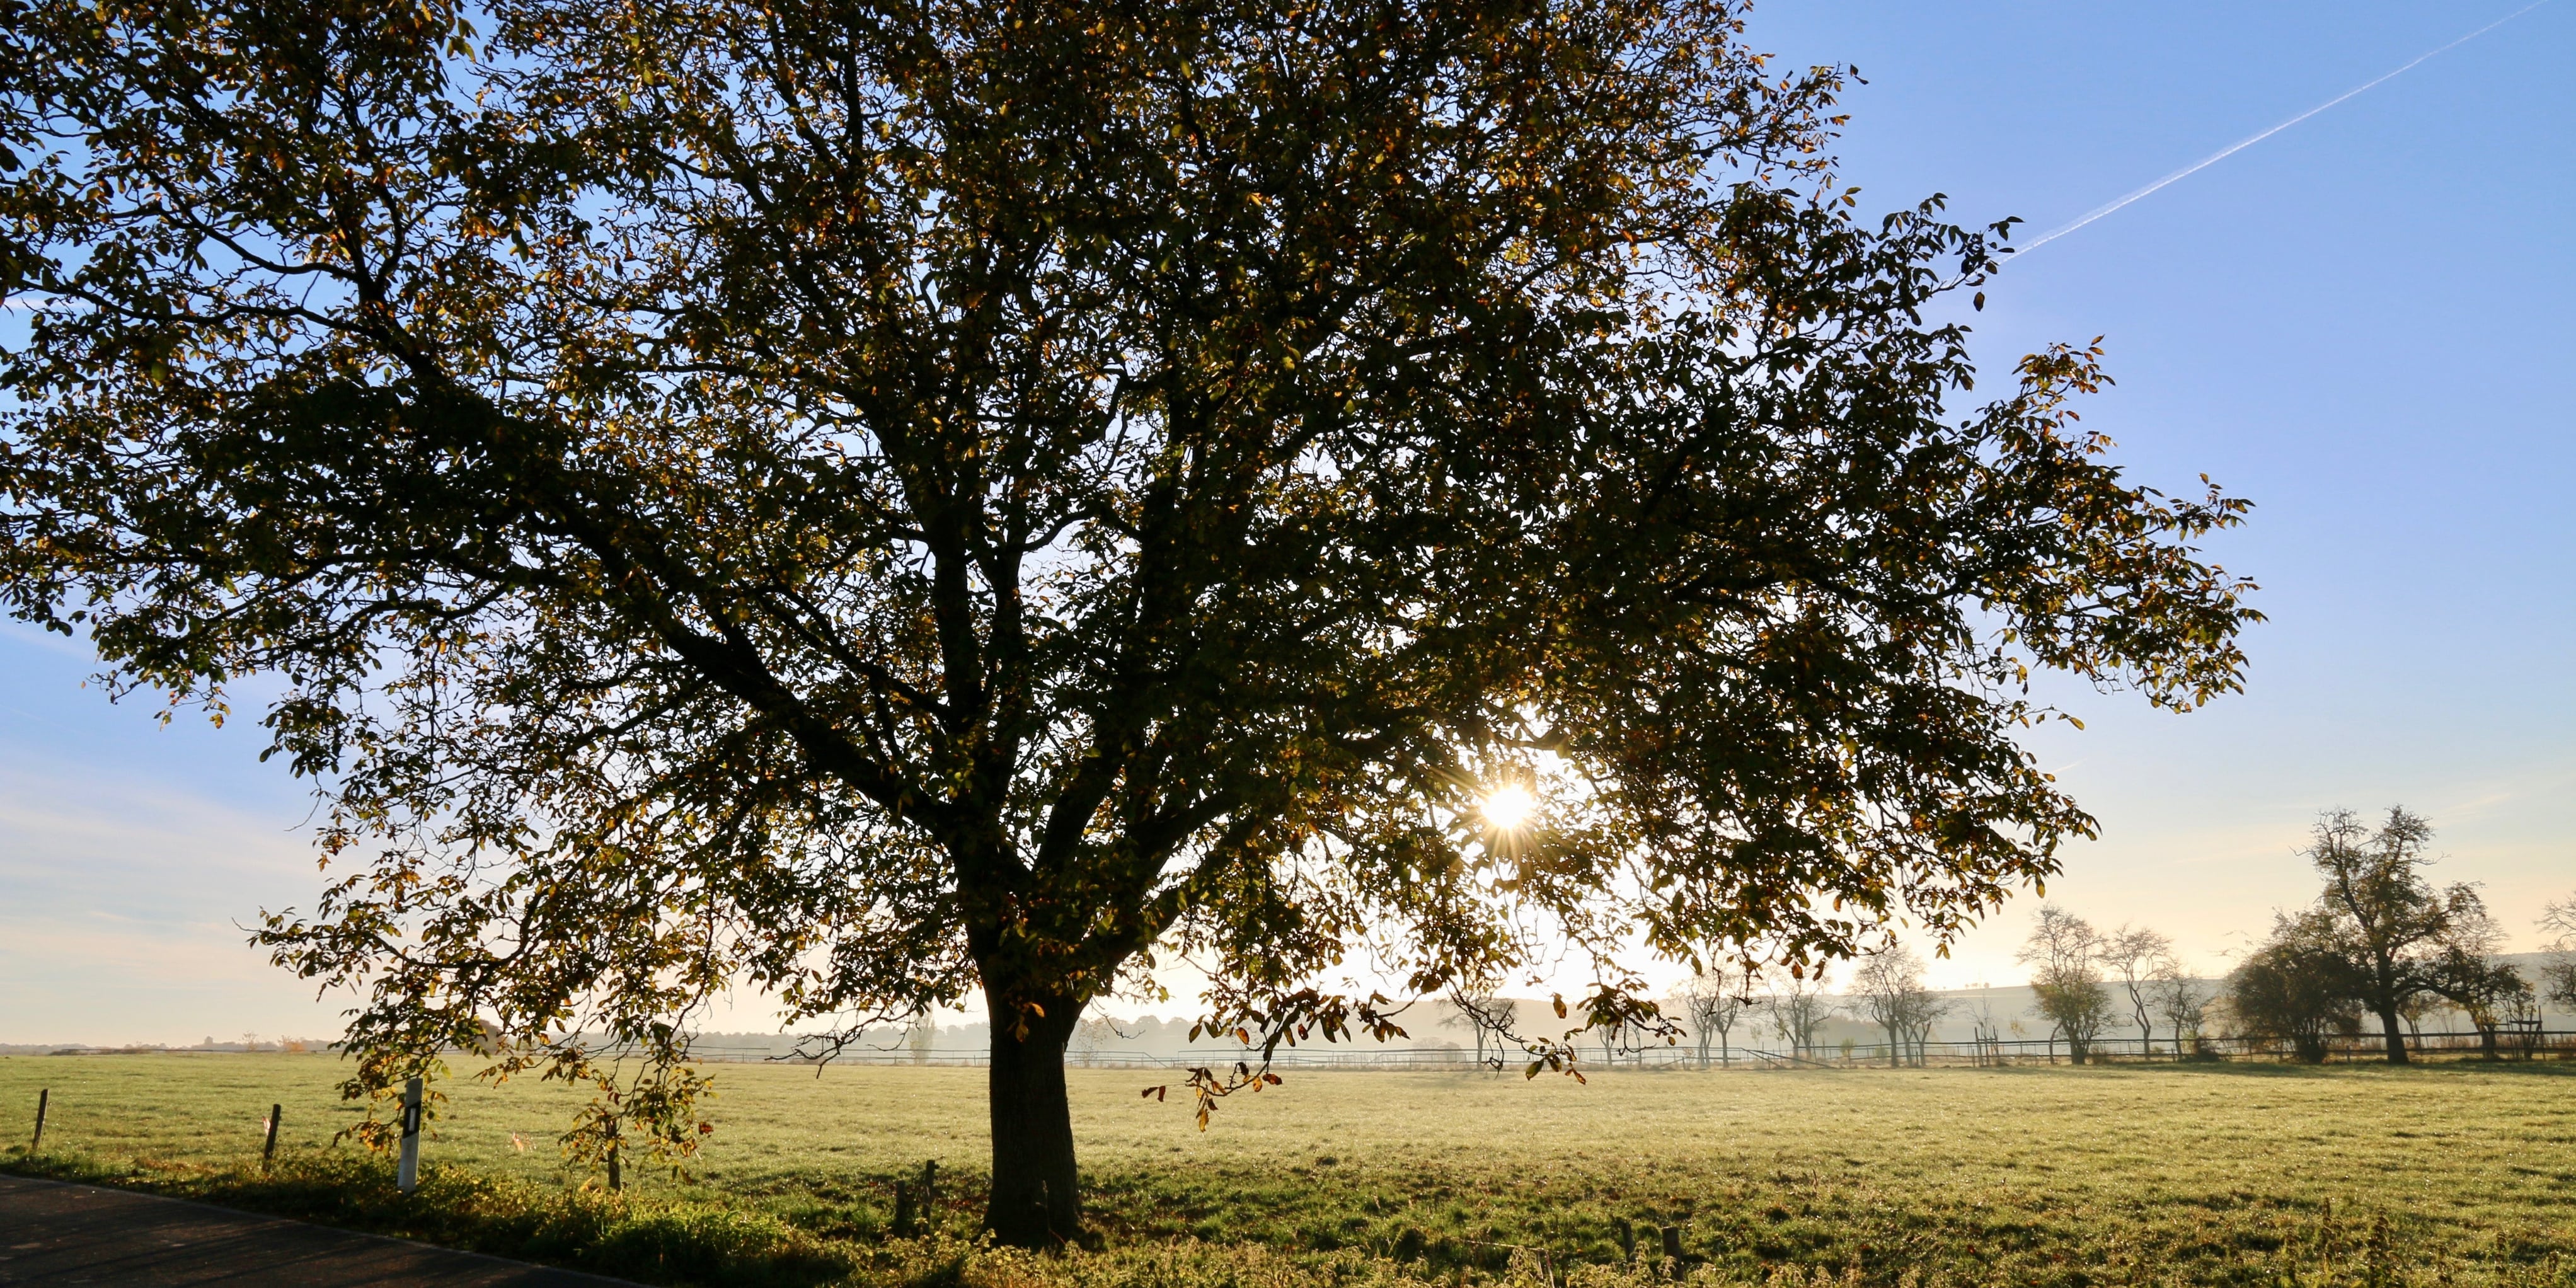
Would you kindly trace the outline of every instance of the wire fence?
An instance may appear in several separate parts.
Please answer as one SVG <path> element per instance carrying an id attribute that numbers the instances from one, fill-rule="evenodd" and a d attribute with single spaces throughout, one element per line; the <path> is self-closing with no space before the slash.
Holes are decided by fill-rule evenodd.
<path id="1" fill-rule="evenodd" d="M 1704 1056 L 1695 1044 L 1634 1050 L 1580 1050 L 1578 1067 L 1590 1070 L 1700 1071 L 1888 1067 L 1999 1067 L 2079 1063 L 2079 1051 L 2063 1038 L 2017 1038 L 1892 1044 L 1855 1042 L 1783 1047 L 1712 1045 Z M 1472 1050 L 1451 1047 L 1362 1049 L 1297 1047 L 1279 1049 L 1270 1060 L 1274 1068 L 1306 1070 L 1453 1072 L 1519 1070 L 1527 1061 L 1516 1053 L 1482 1059 Z M 2094 1064 L 2182 1063 L 2219 1060 L 2293 1060 L 2299 1056 L 2290 1043 L 2243 1037 L 2151 1038 L 2102 1036 L 2082 1045 L 2080 1062 Z M 2491 1035 L 2474 1030 L 2409 1033 L 2404 1040 L 2410 1056 L 2431 1059 L 2576 1059 L 2576 1031 L 2505 1025 Z M 1224 1048 L 1199 1051 L 1155 1052 L 1120 1050 L 1070 1051 L 1065 1059 L 1069 1067 L 1177 1071 L 1257 1060 L 1257 1051 Z M 853 1047 L 840 1052 L 829 1062 L 848 1065 L 982 1067 L 989 1062 L 983 1049 L 938 1046 L 925 1050 Z M 2388 1049 L 2383 1035 L 2331 1034 L 2322 1044 L 2324 1060 L 2337 1063 L 2383 1061 Z M 815 1062 L 783 1048 L 698 1044 L 691 1053 L 703 1062 Z"/>

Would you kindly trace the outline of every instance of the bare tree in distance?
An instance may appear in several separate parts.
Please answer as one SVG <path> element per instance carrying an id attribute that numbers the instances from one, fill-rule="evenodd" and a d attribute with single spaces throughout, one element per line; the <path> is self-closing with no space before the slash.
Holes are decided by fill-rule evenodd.
<path id="1" fill-rule="evenodd" d="M 1808 1058 L 1813 1047 L 1816 1031 L 1837 1014 L 1838 1009 L 1827 995 L 1822 971 L 1793 975 L 1785 979 L 1774 977 L 1761 1003 L 1777 1034 L 1791 1043 L 1793 1054 L 1801 1058 Z"/>
<path id="2" fill-rule="evenodd" d="M 2523 987 L 2509 999 L 2506 1011 L 2506 1022 L 2514 1031 L 2516 1048 L 2525 1060 L 2537 1057 L 2543 1038 L 2544 1013 L 2540 997 L 2529 982 L 2525 981 Z"/>
<path id="3" fill-rule="evenodd" d="M 1900 1018 L 1900 1025 L 1912 1062 L 1919 1068 L 1926 1063 L 1929 1041 L 1940 1020 L 1958 1008 L 1958 1002 L 1926 990 L 1915 994 Z"/>
<path id="4" fill-rule="evenodd" d="M 1722 966 L 1696 974 L 1685 984 L 1680 1000 L 1689 1025 L 1696 1038 L 1699 1068 L 1706 1071 L 1711 1065 L 1710 1048 L 1713 1038 L 1717 1046 L 1719 1066 L 1731 1064 L 1729 1045 L 1731 1031 L 1750 1004 L 1751 975 L 1747 972 Z"/>
<path id="5" fill-rule="evenodd" d="M 1854 972 L 1852 993 L 1864 1015 L 1887 1031 L 1890 1067 L 1901 1065 L 1918 1027 L 1925 1027 L 1926 1017 L 1937 1020 L 1938 1010 L 1924 982 L 1924 966 L 1919 956 L 1902 944 L 1893 944 L 1862 959 Z"/>
<path id="6" fill-rule="evenodd" d="M 2102 936 L 2090 923 L 2054 904 L 2042 904 L 2031 932 L 2015 959 L 2031 968 L 2036 1012 L 2051 1022 L 2054 1034 L 2067 1040 L 2072 1063 L 2086 1064 L 2094 1040 L 2109 1017 L 2112 1002 L 2099 974 Z"/>
<path id="7" fill-rule="evenodd" d="M 1452 990 L 1449 1001 L 1457 1016 L 1457 1022 L 1470 1030 L 1476 1045 L 1476 1061 L 1499 1072 L 1504 1064 L 1517 1016 L 1517 1003 L 1495 995 L 1489 987 L 1461 988 Z"/>
<path id="8" fill-rule="evenodd" d="M 1990 985 L 1980 983 L 1976 1000 L 1968 1011 L 1978 1052 L 1978 1062 L 1981 1067 L 1989 1062 L 2000 1063 L 2002 1024 L 1995 1013 Z"/>
<path id="9" fill-rule="evenodd" d="M 2148 982 L 2148 991 L 2157 1013 L 2163 1017 L 2173 1032 L 2177 1057 L 2183 1056 L 2185 1039 L 2199 1042 L 2215 992 L 2207 982 L 2195 977 L 2183 963 L 2169 956 L 2161 962 Z"/>
<path id="10" fill-rule="evenodd" d="M 2444 958 L 2437 985 L 2448 999 L 2465 1013 L 2479 1035 L 2483 1057 L 2492 1060 L 2501 1058 L 2500 1031 L 2508 1020 L 2516 1017 L 2533 997 L 2533 987 L 2512 964 L 2464 953 Z"/>
<path id="11" fill-rule="evenodd" d="M 2132 1016 L 2141 1033 L 2141 1055 L 2151 1053 L 2155 985 L 2159 972 L 2171 961 L 2173 945 L 2169 937 L 2148 927 L 2134 927 L 2124 924 L 2103 938 L 2096 959 L 2116 977 L 2130 1006 Z"/>
<path id="12" fill-rule="evenodd" d="M 2544 934 L 2552 936 L 2548 944 L 2549 951 L 2576 952 L 2576 892 L 2571 892 L 2567 897 L 2545 904 L 2543 913 L 2536 923 L 2538 929 Z"/>
<path id="13" fill-rule="evenodd" d="M 2576 1011 L 2576 891 L 2566 897 L 2545 905 L 2536 927 L 2544 934 L 2551 936 L 2544 947 L 2551 955 L 2540 967 L 2542 993 L 2547 1001 L 2569 1011 Z"/>
<path id="14" fill-rule="evenodd" d="M 2483 1057 L 2492 1060 L 2501 1058 L 2499 1030 L 2533 999 L 2533 987 L 2513 965 L 2496 959 L 2504 941 L 2503 929 L 2480 905 L 2454 912 L 2445 926 L 2443 950 L 2428 972 L 2426 985 L 2464 1012 L 2479 1033 Z"/>
<path id="15" fill-rule="evenodd" d="M 2548 937 L 2542 946 L 2545 957 L 2539 965 L 2536 995 L 2538 1002 L 2576 1012 L 2576 891 L 2565 898 L 2547 903 L 2535 924 L 2540 933 Z"/>
<path id="16" fill-rule="evenodd" d="M 1068 1044 L 1069 1051 L 1082 1066 L 1090 1067 L 1096 1064 L 1102 1048 L 1111 1041 L 1129 1036 L 1107 1015 L 1091 1010 L 1076 1024 Z"/>
<path id="17" fill-rule="evenodd" d="M 2410 1035 L 2420 1044 L 2424 1022 L 2433 1016 L 2445 1014 L 2455 1009 L 2448 1000 L 2433 992 L 2425 991 L 2410 996 L 2399 1008 L 2399 1014 L 2406 1024 Z"/>

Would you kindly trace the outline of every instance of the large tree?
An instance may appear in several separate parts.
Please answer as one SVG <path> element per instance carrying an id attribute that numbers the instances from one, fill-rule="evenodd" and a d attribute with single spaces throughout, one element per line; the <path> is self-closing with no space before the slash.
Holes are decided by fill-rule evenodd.
<path id="1" fill-rule="evenodd" d="M 1419 995 L 1523 972 L 1535 945 L 1572 945 L 1598 981 L 1574 1022 L 1642 1023 L 1631 955 L 1823 958 L 1856 951 L 1900 913 L 1942 937 L 2034 879 L 2092 822 L 2019 747 L 2031 668 L 2057 668 L 2186 708 L 2239 684 L 2243 584 L 2194 548 L 2244 507 L 2219 493 L 2174 500 L 2126 480 L 2066 405 L 2101 381 L 2090 348 L 2035 354 L 1999 400 L 1967 409 L 1967 332 L 1946 309 L 1994 269 L 1994 234 L 1950 226 L 1933 203 L 1864 224 L 1827 162 L 1839 70 L 1774 74 L 1742 44 L 1733 6 L 1684 0 L 1150 3 L 498 0 L 466 22 L 436 0 L 12 0 L 0 29 L 0 283 L 13 310 L 0 418 L 0 573 L 11 612 L 91 642 L 115 684 L 218 710 L 250 678 L 273 752 L 318 785 L 333 885 L 261 932 L 281 961 L 324 985 L 355 986 L 362 1093 L 461 1048 L 603 1082 L 602 1106 L 677 1150 L 695 1137 L 685 1036 L 697 1007 L 740 983 L 837 1032 L 977 996 L 991 1019 L 992 1227 L 1016 1242 L 1059 1238 L 1080 1218 L 1061 1053 L 1088 999 L 1178 954 L 1207 972 L 1206 1019 L 1256 1046 L 1394 1025 L 1375 988 Z M 1479 805 L 1508 782 L 1542 805 L 1510 828 Z"/>
<path id="2" fill-rule="evenodd" d="M 2348 809 L 2328 810 L 2316 824 L 2306 854 L 2325 881 L 2317 906 L 2349 968 L 2339 973 L 2354 991 L 2353 999 L 2380 1021 L 2388 1062 L 2409 1062 L 2402 1012 L 2409 1000 L 2425 992 L 2445 992 L 2451 981 L 2469 978 L 2444 963 L 2464 957 L 2458 950 L 2460 939 L 2491 923 L 2473 887 L 2460 883 L 2437 889 L 2423 873 L 2432 861 L 2430 823 L 2400 807 L 2393 807 L 2375 830 Z M 2482 960 L 2488 954 L 2479 950 L 2465 955 Z"/>

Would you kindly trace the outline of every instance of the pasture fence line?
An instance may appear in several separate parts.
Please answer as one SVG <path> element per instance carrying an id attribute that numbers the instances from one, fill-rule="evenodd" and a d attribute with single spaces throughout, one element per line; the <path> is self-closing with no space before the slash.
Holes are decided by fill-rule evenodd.
<path id="1" fill-rule="evenodd" d="M 1704 1065 L 1696 1044 L 1604 1051 L 1594 1042 L 1577 1051 L 1583 1070 L 1740 1071 L 1876 1067 L 2003 1067 L 2077 1063 L 2072 1047 L 2064 1038 L 2021 1037 L 1899 1043 L 1853 1041 L 1797 1046 L 1730 1045 L 1709 1051 Z M 1339 1046 L 1282 1047 L 1270 1060 L 1272 1068 L 1301 1071 L 1518 1072 L 1527 1058 L 1513 1054 L 1493 1061 L 1461 1047 L 1358 1048 Z M 985 1067 L 990 1061 L 983 1047 L 846 1047 L 826 1059 L 799 1054 L 786 1045 L 701 1042 L 689 1046 L 689 1057 L 700 1063 L 842 1064 L 865 1067 Z M 2084 1064 L 2123 1064 L 2295 1058 L 2290 1042 L 2234 1036 L 2158 1037 L 2097 1037 L 2085 1045 Z M 2499 1060 L 2576 1059 L 2576 1030 L 2507 1024 L 2488 1034 L 2474 1030 L 2409 1033 L 2404 1043 L 2411 1056 L 2448 1060 L 2492 1057 Z M 1174 1051 L 1073 1050 L 1065 1056 L 1069 1068 L 1183 1072 L 1200 1067 L 1259 1061 L 1253 1048 L 1232 1047 Z M 2385 1060 L 2385 1039 L 2377 1033 L 2332 1034 L 2320 1043 L 2326 1063 L 2370 1063 Z M 41 1147 L 50 1094 L 40 1089 L 31 1148 Z M 271 1124 L 283 1110 L 272 1105 Z"/>
<path id="2" fill-rule="evenodd" d="M 1708 1053 L 1706 1069 L 1750 1071 L 1866 1067 L 2007 1067 L 2076 1063 L 2074 1050 L 2064 1038 L 2026 1038 L 1899 1043 L 1892 1059 L 1888 1042 L 1778 1047 L 1736 1046 Z M 2097 1037 L 2084 1045 L 2085 1064 L 2135 1064 L 2240 1059 L 2292 1059 L 2290 1043 L 2235 1036 L 2128 1038 Z M 1269 1061 L 1274 1068 L 1305 1071 L 1452 1072 L 1495 1071 L 1496 1065 L 1460 1048 L 1345 1049 L 1298 1047 L 1279 1049 Z M 2576 1059 L 2576 1031 L 2528 1027 L 2486 1035 L 2473 1030 L 2407 1034 L 2409 1055 L 2442 1059 L 2477 1058 L 2492 1052 L 2501 1060 Z M 1257 1058 L 1248 1048 L 1171 1052 L 1105 1050 L 1067 1053 L 1067 1067 L 1176 1071 Z M 907 1066 L 984 1067 L 989 1059 L 981 1048 L 845 1048 L 828 1062 L 868 1067 Z M 1611 1052 L 1582 1051 L 1579 1066 L 1591 1070 L 1699 1071 L 1703 1066 L 1695 1045 Z M 698 1044 L 689 1051 L 703 1062 L 819 1063 L 774 1047 Z M 2385 1059 L 2385 1038 L 2375 1033 L 2330 1036 L 2322 1043 L 2328 1063 L 2374 1062 Z M 1517 1072 L 1525 1061 L 1505 1057 L 1500 1070 Z"/>

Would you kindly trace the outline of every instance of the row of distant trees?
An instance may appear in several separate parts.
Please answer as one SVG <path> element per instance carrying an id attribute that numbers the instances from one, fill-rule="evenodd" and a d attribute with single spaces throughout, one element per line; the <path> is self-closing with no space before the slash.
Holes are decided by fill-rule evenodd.
<path id="1" fill-rule="evenodd" d="M 2545 1002 L 2576 1011 L 2576 894 L 2544 906 L 2536 920 L 2550 954 L 2531 976 L 2500 956 L 2505 931 L 2472 885 L 2431 881 L 2431 824 L 2401 807 L 2374 826 L 2349 809 L 2327 811 L 2304 852 L 2323 881 L 2317 899 L 2302 910 L 2277 913 L 2270 938 L 2216 983 L 2192 969 L 2161 931 L 2124 925 L 2107 932 L 2056 905 L 2044 905 L 2016 959 L 2031 970 L 2032 1014 L 2079 1064 L 2092 1058 L 2105 1033 L 2134 1025 L 2142 1051 L 2155 1049 L 2160 1035 L 2180 1056 L 2218 1035 L 2278 1044 L 2305 1061 L 2323 1060 L 2331 1037 L 2358 1037 L 2374 1019 L 2391 1063 L 2405 1063 L 2427 1017 L 2456 1010 L 2478 1031 L 2485 1054 L 2496 1057 L 2507 1030 L 2537 1031 Z M 1859 961 L 1844 992 L 1834 994 L 1817 975 L 1718 969 L 1692 977 L 1668 1008 L 1694 1042 L 1700 1066 L 1726 1062 L 1737 1030 L 1750 1027 L 1807 1054 L 1828 1021 L 1846 1017 L 1880 1027 L 1890 1063 L 1920 1063 L 1938 1024 L 1965 1004 L 1931 991 L 1919 956 L 1898 945 Z M 1489 993 L 1464 993 L 1452 998 L 1484 1061 L 1503 1057 L 1502 1036 L 1512 1029 L 1514 1004 Z M 1988 1004 L 1967 1008 L 1979 1043 L 2000 1041 L 2004 1023 Z M 1616 1060 L 1624 1035 L 1601 1034 L 1605 1059 Z"/>
<path id="2" fill-rule="evenodd" d="M 2400 807 L 2374 828 L 2346 809 L 2323 816 L 2305 853 L 2324 881 L 2316 901 L 2302 911 L 2277 913 L 2271 936 L 2229 976 L 2228 997 L 2237 1023 L 2246 1033 L 2285 1043 L 2303 1060 L 2322 1060 L 2330 1036 L 2356 1036 L 2374 1019 L 2392 1064 L 2409 1060 L 2407 1037 L 2430 1011 L 2454 1008 L 2468 1016 L 2490 1058 L 2498 1054 L 2500 1032 L 2510 1027 L 2537 1032 L 2543 1001 L 2576 1010 L 2576 894 L 2544 906 L 2535 922 L 2550 944 L 2535 980 L 2499 956 L 2505 932 L 2471 884 L 2436 886 L 2429 876 L 2431 826 Z"/>
<path id="3" fill-rule="evenodd" d="M 1819 1031 L 1838 1017 L 1868 1022 L 1884 1030 L 1890 1064 L 1921 1063 L 1939 1023 L 1964 1007 L 1960 999 L 1942 996 L 1929 989 L 1920 957 L 1899 945 L 1861 960 L 1845 993 L 1834 995 L 1820 976 L 1800 975 L 1765 980 L 1752 972 L 1721 969 L 1692 977 L 1675 1001 L 1687 1031 L 1695 1036 L 1697 1061 L 1703 1068 L 1729 1061 L 1734 1033 L 1742 1024 L 1786 1042 L 1801 1055 L 1817 1049 Z M 1969 1011 L 1980 1040 L 1993 1040 L 2001 1032 L 1989 1004 Z"/>
<path id="4" fill-rule="evenodd" d="M 2470 883 L 2437 886 L 2430 877 L 2432 825 L 2418 815 L 2394 806 L 2375 827 L 2347 808 L 2322 814 L 2304 853 L 2322 880 L 2316 900 L 2304 909 L 2276 913 L 2271 935 L 2212 990 L 2183 965 L 2165 934 L 2126 926 L 2106 934 L 2064 909 L 2045 905 L 2018 958 L 2031 968 L 2035 1010 L 2080 1063 L 2125 1009 L 2147 1048 L 2161 1019 L 2177 1051 L 2215 1028 L 2231 1036 L 2280 1044 L 2304 1061 L 2321 1061 L 2333 1036 L 2358 1037 L 2374 1019 L 2389 1062 L 2405 1063 L 2428 1015 L 2456 1009 L 2477 1030 L 2486 1055 L 2497 1056 L 2502 1031 L 2538 1032 L 2544 1001 L 2576 1010 L 2576 895 L 2544 905 L 2535 923 L 2550 942 L 2535 979 L 2501 956 L 2505 930 Z M 1866 966 L 1859 980 L 1864 997 L 1872 992 Z"/>

